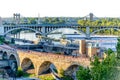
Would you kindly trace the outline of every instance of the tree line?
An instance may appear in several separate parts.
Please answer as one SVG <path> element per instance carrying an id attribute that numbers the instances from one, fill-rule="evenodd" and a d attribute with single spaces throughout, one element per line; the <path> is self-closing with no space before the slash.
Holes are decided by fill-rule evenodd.
<path id="1" fill-rule="evenodd" d="M 98 27 L 104 26 L 108 27 L 112 26 L 110 27 L 116 27 L 116 26 L 120 27 L 120 18 L 98 18 L 100 19 L 92 20 L 94 21 L 80 19 L 80 21 L 79 19 L 77 23 L 81 25 L 81 26 L 85 26 Z"/>
<path id="2" fill-rule="evenodd" d="M 54 17 L 56 18 L 46 17 L 48 18 L 45 17 L 43 18 L 42 18 L 40 22 L 43 24 L 64 24 L 65 22 L 66 21 L 60 18 Z M 25 18 L 27 19 L 23 18 L 21 19 L 21 23 L 26 24 L 37 24 L 38 22 L 38 18 Z"/>
<path id="3" fill-rule="evenodd" d="M 88 26 L 92 27 L 90 30 L 90 32 L 93 32 L 93 28 L 95 27 L 99 27 L 97 28 L 102 27 L 110 27 L 112 28 L 107 30 L 106 28 L 106 30 L 102 30 L 98 32 L 95 33 L 97 34 L 110 35 L 120 35 L 120 30 L 117 30 L 113 28 L 116 27 L 120 27 L 120 18 L 99 18 L 101 19 L 93 20 L 94 21 L 86 20 L 82 20 L 84 19 L 78 20 L 78 24 L 81 26 L 85 27 Z"/>

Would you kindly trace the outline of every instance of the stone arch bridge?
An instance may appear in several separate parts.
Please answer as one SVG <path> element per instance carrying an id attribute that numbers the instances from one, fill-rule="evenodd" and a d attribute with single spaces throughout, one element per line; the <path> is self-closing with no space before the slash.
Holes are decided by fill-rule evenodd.
<path id="1" fill-rule="evenodd" d="M 42 73 L 50 68 L 50 64 L 53 64 L 56 68 L 58 72 L 59 75 L 61 69 L 65 70 L 67 75 L 69 75 L 73 73 L 75 71 L 73 70 L 79 67 L 77 66 L 84 66 L 86 67 L 90 65 L 90 62 L 88 58 L 78 57 L 76 59 L 76 57 L 61 55 L 49 53 L 38 52 L 30 51 L 26 51 L 18 50 L 17 52 L 20 59 L 20 66 L 21 66 L 23 70 L 27 70 L 29 67 L 31 70 L 30 65 L 31 67 L 31 63 L 34 68 L 34 73 L 37 75 L 43 74 Z"/>
<path id="2" fill-rule="evenodd" d="M 21 50 L 9 47 L 10 46 L 4 45 L 0 45 L 0 58 L 2 58 L 4 60 L 12 60 L 16 61 L 17 66 L 19 66 L 25 71 L 29 71 L 27 72 L 33 73 L 37 76 L 41 74 L 49 69 L 51 64 L 53 64 L 55 66 L 58 73 L 59 74 L 61 69 L 66 71 L 67 76 L 68 75 L 71 75 L 78 66 L 84 66 L 86 67 L 90 65 L 90 62 L 88 58 L 84 57 L 76 57 L 68 56 L 57 54 L 50 53 L 38 52 L 26 50 Z M 11 64 L 7 64 L 8 62 L 4 63 L 3 62 L 3 66 L 5 63 L 7 66 L 9 66 L 7 65 L 12 66 Z"/>
<path id="3" fill-rule="evenodd" d="M 1 73 L 7 73 L 10 77 L 14 77 L 16 74 L 16 72 L 20 62 L 19 61 L 19 57 L 16 50 L 15 49 L 10 47 L 11 46 L 4 45 L 0 45 L 0 69 L 3 69 L 0 71 L 4 71 Z"/>

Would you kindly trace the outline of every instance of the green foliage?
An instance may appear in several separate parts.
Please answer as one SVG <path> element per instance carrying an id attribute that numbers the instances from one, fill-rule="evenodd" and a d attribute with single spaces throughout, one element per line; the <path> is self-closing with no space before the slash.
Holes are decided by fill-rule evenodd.
<path id="1" fill-rule="evenodd" d="M 95 58 L 93 62 L 91 62 L 92 68 L 91 67 L 92 80 L 112 80 L 113 76 L 115 76 L 114 73 L 116 70 L 115 68 L 116 60 L 115 54 L 113 53 L 111 49 L 108 49 L 107 53 L 107 57 L 103 60 L 100 62 L 98 57 L 95 57 Z"/>
<path id="2" fill-rule="evenodd" d="M 71 76 L 64 76 L 63 75 L 62 80 L 73 80 Z"/>
<path id="3" fill-rule="evenodd" d="M 10 44 L 10 42 L 5 40 L 6 39 L 2 36 L 0 36 L 0 44 L 6 43 L 4 44 Z"/>
<path id="4" fill-rule="evenodd" d="M 108 51 L 107 49 L 105 53 L 108 55 L 112 54 L 113 53 L 115 52 L 110 48 L 108 48 Z"/>
<path id="5" fill-rule="evenodd" d="M 65 72 L 64 71 L 63 69 L 60 69 L 60 73 L 59 71 L 61 77 L 63 77 Z"/>
<path id="6" fill-rule="evenodd" d="M 57 18 L 44 18 L 43 23 L 46 24 L 64 24 L 66 22 L 64 20 Z"/>
<path id="7" fill-rule="evenodd" d="M 100 63 L 99 59 L 96 55 L 94 58 L 94 61 L 91 62 L 91 65 L 94 66 L 98 66 Z"/>
<path id="8" fill-rule="evenodd" d="M 119 68 L 118 64 L 119 60 L 118 62 L 115 56 L 115 53 L 110 49 L 109 49 L 105 52 L 107 52 L 106 55 L 107 53 L 107 57 L 101 61 L 99 59 L 97 56 L 95 56 L 93 61 L 91 61 L 91 68 L 86 69 L 82 67 L 80 67 L 77 73 L 77 76 L 78 80 L 119 80 L 119 75 L 120 77 L 119 73 L 120 75 L 120 70 L 118 70 L 118 66 Z M 116 72 L 117 69 L 118 72 Z M 87 75 L 87 79 L 86 77 Z"/>
<path id="9" fill-rule="evenodd" d="M 89 68 L 85 68 L 81 66 L 80 65 L 78 72 L 77 70 L 77 75 L 76 75 L 78 79 L 79 80 L 90 80 L 91 78 L 91 73 Z"/>
<path id="10" fill-rule="evenodd" d="M 101 27 L 105 27 L 103 26 L 108 27 L 114 27 L 112 28 L 108 30 L 109 29 L 103 30 L 101 31 L 103 32 L 100 31 L 95 34 L 99 34 L 110 35 L 118 35 L 119 34 L 119 30 L 112 29 L 117 26 L 118 27 L 120 27 L 120 19 L 118 18 L 100 18 L 100 19 L 92 21 L 88 20 L 78 20 L 78 24 L 84 27 L 88 26 L 93 27 L 99 27 L 97 28 Z M 94 30 L 91 28 L 90 32 L 91 32 Z"/>
<path id="11" fill-rule="evenodd" d="M 101 18 L 99 19 L 94 21 L 86 20 L 87 21 L 83 20 L 78 20 L 78 24 L 80 24 L 82 26 L 90 26 L 94 27 L 107 26 L 112 26 L 112 27 L 116 26 L 120 26 L 120 19 L 118 18 Z"/>
<path id="12" fill-rule="evenodd" d="M 40 80 L 55 80 L 52 75 L 41 75 L 43 76 L 39 76 Z"/>
<path id="13" fill-rule="evenodd" d="M 74 80 L 70 77 L 72 76 L 69 76 L 65 75 L 65 71 L 62 69 L 60 69 L 60 74 L 59 74 L 62 80 Z"/>
<path id="14" fill-rule="evenodd" d="M 23 76 L 24 72 L 23 72 L 21 67 L 18 67 L 17 76 L 18 77 L 19 77 Z"/>
<path id="15" fill-rule="evenodd" d="M 117 53 L 117 57 L 120 58 L 120 37 L 116 40 L 118 40 L 116 47 Z"/>
<path id="16" fill-rule="evenodd" d="M 34 18 L 28 18 L 28 24 L 37 24 L 37 21 L 36 20 L 38 19 Z"/>
<path id="17" fill-rule="evenodd" d="M 58 73 L 57 69 L 52 68 L 54 69 L 53 70 L 57 73 Z"/>
<path id="18" fill-rule="evenodd" d="M 35 74 L 28 74 L 29 77 L 35 77 Z M 26 74 L 26 76 L 27 76 L 27 75 Z"/>
<path id="19" fill-rule="evenodd" d="M 16 74 L 17 77 L 23 77 L 21 76 L 25 77 L 29 77 L 30 75 L 30 74 L 23 72 L 22 68 L 20 67 L 18 67 L 18 70 Z"/>
<path id="20" fill-rule="evenodd" d="M 2 44 L 6 41 L 5 40 L 3 36 L 0 36 L 0 44 Z"/>

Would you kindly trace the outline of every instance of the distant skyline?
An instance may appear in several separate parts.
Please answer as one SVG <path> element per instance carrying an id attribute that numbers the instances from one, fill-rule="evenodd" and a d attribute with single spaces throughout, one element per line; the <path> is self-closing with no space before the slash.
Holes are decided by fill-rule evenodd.
<path id="1" fill-rule="evenodd" d="M 52 17 L 82 17 L 88 15 L 89 13 L 93 13 L 96 17 L 120 17 L 120 1 L 118 0 L 1 0 L 0 3 L 0 16 L 3 17 L 12 17 L 13 15 L 13 13 L 19 13 L 24 17 L 38 17 L 38 13 L 40 16 L 41 17 L 47 17 L 45 16 Z"/>

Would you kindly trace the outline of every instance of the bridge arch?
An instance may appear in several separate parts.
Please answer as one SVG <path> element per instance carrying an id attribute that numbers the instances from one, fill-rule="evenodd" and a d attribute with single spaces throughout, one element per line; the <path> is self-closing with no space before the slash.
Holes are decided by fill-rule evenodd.
<path id="1" fill-rule="evenodd" d="M 9 56 L 10 61 L 11 60 L 16 60 L 15 56 L 12 54 Z"/>
<path id="2" fill-rule="evenodd" d="M 35 73 L 35 66 L 33 61 L 29 58 L 24 58 L 21 63 L 21 67 L 23 71 L 30 73 Z M 29 70 L 29 71 L 28 72 L 28 70 Z"/>
<path id="3" fill-rule="evenodd" d="M 74 30 L 85 35 L 87 34 L 81 30 L 76 29 L 72 28 L 56 28 L 58 29 L 54 29 L 44 35 L 48 35 L 54 31 L 61 29 L 69 29 Z"/>
<path id="4" fill-rule="evenodd" d="M 73 64 L 69 66 L 68 66 L 66 70 L 65 71 L 65 75 L 67 75 L 71 76 L 76 73 L 76 72 L 78 69 L 80 65 L 78 64 Z"/>
<path id="5" fill-rule="evenodd" d="M 13 71 L 17 71 L 18 67 L 18 62 L 15 56 L 16 55 L 11 54 L 9 57 L 10 62 L 11 60 L 11 65 L 10 66 Z"/>
<path id="6" fill-rule="evenodd" d="M 9 58 L 8 59 L 18 64 L 16 65 L 19 66 L 20 66 L 20 59 L 15 49 L 12 50 L 14 51 L 10 51 L 9 54 Z"/>
<path id="7" fill-rule="evenodd" d="M 26 27 L 16 27 L 18 28 L 14 28 L 9 30 L 4 33 L 4 35 L 5 35 L 12 31 L 22 29 L 30 30 L 35 32 L 38 33 L 42 34 L 42 33 L 34 29 Z"/>
<path id="8" fill-rule="evenodd" d="M 58 72 L 55 65 L 51 62 L 49 61 L 45 61 L 41 63 L 38 70 L 38 75 L 39 75 L 49 70 L 51 73 L 51 68 L 55 69 L 57 74 L 57 72 Z M 52 68 L 51 66 L 52 64 Z"/>
<path id="9" fill-rule="evenodd" d="M 0 50 L 0 58 L 3 59 L 3 52 L 4 51 Z"/>
<path id="10" fill-rule="evenodd" d="M 8 55 L 6 51 L 4 52 L 3 53 L 2 58 L 3 60 L 7 60 L 8 59 Z"/>
<path id="11" fill-rule="evenodd" d="M 92 35 L 96 33 L 97 32 L 104 30 L 114 29 L 115 30 L 120 30 L 119 28 L 105 28 L 97 30 L 96 30 L 91 33 L 90 35 Z"/>

